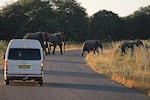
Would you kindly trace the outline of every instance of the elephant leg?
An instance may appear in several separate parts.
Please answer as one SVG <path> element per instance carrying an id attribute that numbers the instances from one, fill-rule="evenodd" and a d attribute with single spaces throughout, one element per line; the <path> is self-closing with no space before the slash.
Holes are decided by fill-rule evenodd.
<path id="1" fill-rule="evenodd" d="M 126 53 L 125 49 L 123 47 L 121 50 L 121 55 L 125 55 Z"/>
<path id="2" fill-rule="evenodd" d="M 93 53 L 95 54 L 95 49 L 93 49 Z"/>
<path id="3" fill-rule="evenodd" d="M 99 55 L 99 51 L 97 47 L 96 51 Z"/>
<path id="4" fill-rule="evenodd" d="M 51 54 L 51 47 L 54 46 L 49 43 L 48 48 L 48 54 Z"/>
<path id="5" fill-rule="evenodd" d="M 101 48 L 101 54 L 103 54 L 103 48 Z"/>
<path id="6" fill-rule="evenodd" d="M 99 50 L 98 49 L 96 50 L 99 55 Z"/>
<path id="7" fill-rule="evenodd" d="M 62 50 L 62 45 L 59 45 L 60 50 L 60 54 L 63 55 Z"/>
<path id="8" fill-rule="evenodd" d="M 51 50 L 51 46 L 49 42 L 47 42 L 47 54 L 49 54 L 50 56 L 51 52 L 50 54 Z"/>
<path id="9" fill-rule="evenodd" d="M 95 50 L 93 50 L 93 54 L 95 54 Z"/>
<path id="10" fill-rule="evenodd" d="M 53 55 L 55 55 L 55 52 L 56 46 L 54 46 L 53 51 Z"/>
<path id="11" fill-rule="evenodd" d="M 44 52 L 46 56 L 47 54 L 47 52 L 45 48 L 43 48 L 43 52 Z"/>
<path id="12" fill-rule="evenodd" d="M 50 56 L 51 52 L 50 54 L 51 50 L 51 47 L 48 47 L 48 53 Z"/>
<path id="13" fill-rule="evenodd" d="M 134 48 L 135 47 L 131 48 L 131 56 L 135 55 L 134 54 Z"/>
<path id="14" fill-rule="evenodd" d="M 47 42 L 45 41 L 40 44 L 44 45 L 42 46 L 45 53 L 46 56 L 47 54 L 47 49 L 46 51 L 47 46 Z"/>
<path id="15" fill-rule="evenodd" d="M 44 48 L 43 49 L 45 53 L 45 55 L 48 55 L 48 52 L 46 47 Z"/>
<path id="16" fill-rule="evenodd" d="M 45 55 L 48 55 L 46 48 L 44 48 Z"/>
<path id="17" fill-rule="evenodd" d="M 45 55 L 46 55 L 50 54 L 47 52 L 49 52 L 48 47 L 48 42 L 44 41 L 44 44 L 43 49 L 45 53 Z"/>

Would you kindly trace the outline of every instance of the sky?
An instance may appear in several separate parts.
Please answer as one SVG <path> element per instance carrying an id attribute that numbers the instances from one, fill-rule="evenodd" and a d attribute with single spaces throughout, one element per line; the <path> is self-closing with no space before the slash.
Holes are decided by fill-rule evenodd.
<path id="1" fill-rule="evenodd" d="M 87 13 L 91 16 L 92 15 L 100 10 L 105 10 L 103 9 L 110 11 L 111 11 L 117 14 L 122 17 L 125 16 L 126 16 L 133 13 L 133 12 L 137 10 L 141 7 L 145 7 L 149 5 L 150 5 L 150 0 L 77 0 L 77 2 L 81 3 L 81 6 L 85 8 Z"/>
<path id="2" fill-rule="evenodd" d="M 141 7 L 145 7 L 149 5 L 150 5 L 150 0 L 76 0 L 79 4 L 80 2 L 80 5 L 86 9 L 86 11 L 88 14 L 90 16 L 97 12 L 101 10 L 105 10 L 103 9 L 110 11 L 111 11 L 117 14 L 122 17 L 127 16 L 131 14 L 135 11 L 139 9 Z M 18 1 L 16 0 L 0 0 L 0 7 L 2 7 L 15 1 Z"/>

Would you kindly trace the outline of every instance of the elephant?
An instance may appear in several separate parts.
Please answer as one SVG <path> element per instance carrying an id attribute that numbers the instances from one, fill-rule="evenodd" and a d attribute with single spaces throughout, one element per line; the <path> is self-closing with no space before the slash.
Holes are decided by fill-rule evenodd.
<path id="1" fill-rule="evenodd" d="M 140 47 L 138 46 L 144 47 L 144 43 L 140 40 L 137 40 L 136 42 L 136 46 L 137 46 Z"/>
<path id="2" fill-rule="evenodd" d="M 126 53 L 126 49 L 130 48 L 131 49 L 131 53 L 135 52 L 134 51 L 134 48 L 135 42 L 130 42 L 126 41 L 122 43 L 122 45 L 121 43 L 119 47 L 121 50 L 121 55 L 125 55 Z"/>
<path id="3" fill-rule="evenodd" d="M 129 49 L 130 47 L 131 51 L 131 55 L 133 55 L 134 51 L 134 46 L 140 47 L 138 46 L 144 46 L 143 42 L 139 40 L 135 41 L 130 42 L 132 41 L 128 42 L 130 41 L 125 41 L 121 44 L 120 44 L 119 48 L 121 49 L 121 55 L 125 55 L 127 53 L 127 49 Z"/>
<path id="4" fill-rule="evenodd" d="M 62 50 L 64 46 L 64 53 L 65 51 L 65 37 L 64 33 L 60 32 L 59 33 L 49 34 L 49 50 L 52 50 L 51 49 L 52 45 L 53 47 L 53 51 L 52 52 L 54 56 L 55 54 L 55 50 L 57 45 L 58 45 L 60 50 L 60 54 L 63 55 L 63 51 Z M 49 51 L 49 52 L 50 52 L 50 51 Z"/>
<path id="5" fill-rule="evenodd" d="M 47 41 L 49 41 L 49 37 L 48 34 L 46 32 L 35 32 L 35 33 L 28 33 L 24 35 L 23 39 L 35 39 L 35 40 L 39 40 L 41 44 L 42 47 L 45 52 L 45 53 L 47 56 L 46 47 L 47 47 Z M 46 42 L 45 42 L 46 41 Z M 45 44 L 46 43 L 46 44 Z"/>
<path id="6" fill-rule="evenodd" d="M 87 40 L 83 43 L 82 52 L 82 57 L 84 53 L 86 50 L 89 54 L 90 51 L 93 51 L 95 55 L 95 51 L 98 53 L 99 53 L 98 49 L 101 48 L 101 54 L 103 50 L 103 48 L 102 44 L 100 40 Z"/>

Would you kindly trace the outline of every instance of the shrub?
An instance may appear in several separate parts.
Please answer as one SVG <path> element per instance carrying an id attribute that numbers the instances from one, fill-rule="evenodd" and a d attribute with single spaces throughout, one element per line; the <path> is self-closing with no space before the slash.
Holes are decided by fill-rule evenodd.
<path id="1" fill-rule="evenodd" d="M 3 62 L 3 57 L 6 50 L 7 46 L 8 43 L 5 41 L 0 40 L 0 66 Z"/>

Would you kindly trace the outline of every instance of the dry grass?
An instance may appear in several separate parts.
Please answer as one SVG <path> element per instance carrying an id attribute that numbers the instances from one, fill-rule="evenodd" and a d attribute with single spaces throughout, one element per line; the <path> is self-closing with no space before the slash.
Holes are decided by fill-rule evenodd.
<path id="1" fill-rule="evenodd" d="M 92 53 L 87 55 L 86 58 L 87 65 L 97 72 L 102 74 L 130 88 L 133 88 L 140 91 L 145 94 L 150 96 L 150 60 L 149 62 L 150 56 L 150 51 L 149 49 L 141 48 L 135 48 L 134 56 L 131 56 L 129 51 L 126 56 L 120 56 L 120 52 L 118 48 L 118 45 L 121 43 L 114 43 L 113 46 L 113 48 L 104 50 L 103 54 L 97 55 L 93 55 Z M 146 43 L 149 45 L 147 41 L 144 41 L 144 43 Z"/>
<path id="2" fill-rule="evenodd" d="M 81 49 L 82 47 L 82 43 L 66 43 L 66 47 L 65 45 L 66 50 L 72 50 Z"/>
<path id="3" fill-rule="evenodd" d="M 7 46 L 7 42 L 5 41 L 1 41 L 0 39 L 0 65 L 4 64 L 3 63 L 3 56 L 6 50 Z"/>

